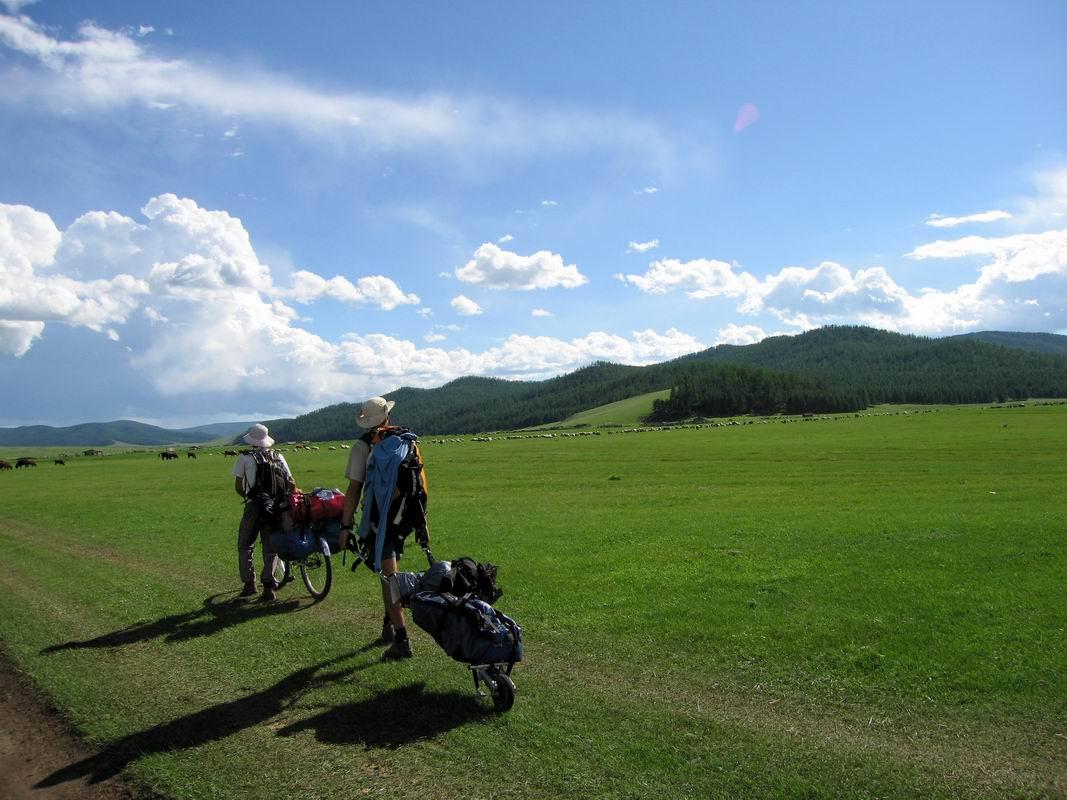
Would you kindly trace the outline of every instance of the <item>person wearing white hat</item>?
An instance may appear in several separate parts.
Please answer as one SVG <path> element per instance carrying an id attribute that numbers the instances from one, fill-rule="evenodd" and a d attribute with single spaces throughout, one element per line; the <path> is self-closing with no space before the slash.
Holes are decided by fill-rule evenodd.
<path id="1" fill-rule="evenodd" d="M 381 397 L 373 397 L 362 403 L 356 417 L 356 423 L 365 432 L 351 447 L 345 475 L 348 480 L 341 526 L 343 531 L 352 531 L 355 512 L 359 504 L 375 434 L 389 424 L 389 415 L 396 403 Z M 382 657 L 388 660 L 408 658 L 413 656 L 405 625 L 403 610 L 400 604 L 391 602 L 388 586 L 384 581 L 382 587 L 383 603 L 385 611 L 382 632 L 379 642 L 390 645 Z M 402 551 L 402 543 L 389 538 L 383 546 L 380 568 L 382 577 L 387 577 L 397 572 L 398 551 Z"/>
<path id="2" fill-rule="evenodd" d="M 296 487 L 291 472 L 283 456 L 272 449 L 274 442 L 266 426 L 257 423 L 251 426 L 242 438 L 248 444 L 253 446 L 254 450 L 240 453 L 231 472 L 235 480 L 235 490 L 244 500 L 244 510 L 237 535 L 238 568 L 243 587 L 240 596 L 251 596 L 257 593 L 253 557 L 254 546 L 257 538 L 261 539 L 263 566 L 261 577 L 263 588 L 262 600 L 268 602 L 276 599 L 276 585 L 274 574 L 276 557 L 271 547 L 270 538 L 263 530 L 266 515 L 259 499 L 263 494 L 287 493 Z M 265 484 L 269 481 L 277 485 L 269 489 Z"/>

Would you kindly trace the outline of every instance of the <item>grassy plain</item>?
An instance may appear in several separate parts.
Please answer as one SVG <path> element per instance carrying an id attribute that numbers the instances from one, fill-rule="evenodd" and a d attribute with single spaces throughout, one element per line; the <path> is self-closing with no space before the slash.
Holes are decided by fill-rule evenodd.
<path id="1" fill-rule="evenodd" d="M 469 554 L 501 565 L 502 607 L 525 627 L 528 660 L 516 667 L 516 707 L 501 717 L 478 709 L 466 671 L 415 629 L 415 660 L 382 664 L 374 640 L 382 616 L 377 584 L 368 572 L 339 569 L 329 598 L 314 605 L 299 585 L 287 587 L 275 606 L 237 601 L 234 542 L 240 510 L 229 476 L 230 460 L 215 454 L 165 463 L 152 453 L 86 458 L 1 475 L 0 637 L 6 652 L 100 753 L 53 776 L 51 783 L 124 771 L 161 793 L 179 798 L 316 798 L 450 796 L 477 798 L 1067 797 L 1065 540 L 1067 536 L 1067 405 L 1001 409 L 971 408 L 627 434 L 426 444 L 434 551 L 441 557 Z M 345 453 L 325 450 L 287 454 L 302 486 L 339 486 Z M 402 563 L 421 568 L 417 549 Z"/>

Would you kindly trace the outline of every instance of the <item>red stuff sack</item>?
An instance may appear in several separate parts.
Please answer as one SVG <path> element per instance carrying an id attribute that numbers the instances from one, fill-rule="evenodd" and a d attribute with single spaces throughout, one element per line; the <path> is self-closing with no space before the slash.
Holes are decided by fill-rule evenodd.
<path id="1" fill-rule="evenodd" d="M 341 518 L 343 512 L 345 496 L 339 489 L 325 489 L 317 488 L 309 495 L 303 497 L 309 504 L 309 521 L 314 522 Z"/>
<path id="2" fill-rule="evenodd" d="M 293 491 L 288 497 L 289 512 L 295 524 L 304 524 L 310 521 L 310 506 L 309 497 L 298 491 Z"/>

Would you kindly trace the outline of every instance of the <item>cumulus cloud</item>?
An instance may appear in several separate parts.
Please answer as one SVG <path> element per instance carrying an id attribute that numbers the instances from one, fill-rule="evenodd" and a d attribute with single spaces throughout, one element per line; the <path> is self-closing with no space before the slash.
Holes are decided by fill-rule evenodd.
<path id="1" fill-rule="evenodd" d="M 556 287 L 575 288 L 588 282 L 575 265 L 564 265 L 562 256 L 546 251 L 538 251 L 526 257 L 503 249 L 492 243 L 485 243 L 475 251 L 474 257 L 463 266 L 456 269 L 455 276 L 461 281 L 497 289 L 522 290 L 548 289 Z"/>
<path id="2" fill-rule="evenodd" d="M 758 343 L 768 336 L 760 327 L 753 325 L 738 325 L 731 323 L 720 330 L 713 345 L 727 344 L 734 345 L 746 345 Z"/>
<path id="3" fill-rule="evenodd" d="M 646 242 L 640 242 L 630 241 L 626 252 L 630 253 L 632 252 L 643 253 L 653 249 L 657 249 L 660 245 L 660 242 L 657 238 Z"/>
<path id="4" fill-rule="evenodd" d="M 421 302 L 419 297 L 412 293 L 404 293 L 392 279 L 379 275 L 362 277 L 354 284 L 342 276 L 336 276 L 327 280 L 316 274 L 304 270 L 300 270 L 292 274 L 292 287 L 287 291 L 280 293 L 304 304 L 312 303 L 322 298 L 328 298 L 352 305 L 374 305 L 383 310 L 392 310 L 401 305 L 417 304 Z M 428 315 L 420 312 L 422 316 Z"/>
<path id="5" fill-rule="evenodd" d="M 284 75 L 234 64 L 218 66 L 213 62 L 159 55 L 139 31 L 109 29 L 90 21 L 81 24 L 75 37 L 63 40 L 25 16 L 0 16 L 0 46 L 24 55 L 31 63 L 0 70 L 0 102 L 31 102 L 41 110 L 70 114 L 128 109 L 164 110 L 174 108 L 230 120 L 284 127 L 307 136 L 322 137 L 388 150 L 433 146 L 466 158 L 472 150 L 507 155 L 518 153 L 616 151 L 639 153 L 654 163 L 669 164 L 674 161 L 674 145 L 658 125 L 622 114 L 578 109 L 525 109 L 512 102 L 486 97 L 432 93 L 414 96 L 324 91 Z M 9 8 L 19 8 L 18 0 L 6 0 Z"/>
<path id="6" fill-rule="evenodd" d="M 531 316 L 538 318 L 548 318 L 555 317 L 553 313 L 547 310 L 539 308 L 534 308 L 531 312 Z"/>
<path id="7" fill-rule="evenodd" d="M 497 244 L 503 244 L 511 241 L 515 238 L 510 234 L 505 234 L 497 240 Z"/>
<path id="8" fill-rule="evenodd" d="M 267 318 L 281 320 L 284 328 L 298 315 L 281 301 L 290 298 L 305 304 L 327 297 L 350 303 L 374 305 L 384 310 L 420 302 L 415 295 L 403 292 L 391 279 L 380 275 L 359 278 L 355 284 L 340 276 L 328 280 L 304 270 L 293 273 L 291 289 L 277 288 L 268 267 L 261 263 L 240 220 L 223 211 L 204 210 L 192 200 L 165 193 L 149 200 L 141 211 L 144 223 L 114 212 L 88 211 L 61 233 L 49 216 L 26 206 L 0 205 L 0 319 L 4 324 L 0 337 L 0 352 L 18 356 L 25 355 L 50 322 L 85 327 L 115 339 L 135 311 L 155 327 L 174 329 L 187 324 L 201 331 L 217 329 L 200 318 L 200 313 L 249 319 L 249 308 L 263 308 Z M 189 353 L 202 352 L 212 346 L 207 339 L 198 344 L 193 337 Z"/>
<path id="9" fill-rule="evenodd" d="M 558 206 L 558 202 L 550 199 L 546 199 L 541 201 L 541 206 L 547 207 L 551 207 Z"/>
<path id="10" fill-rule="evenodd" d="M 645 274 L 616 275 L 618 279 L 635 286 L 643 292 L 651 294 L 663 294 L 675 290 L 686 290 L 688 296 L 695 299 L 703 299 L 720 296 L 736 297 L 745 295 L 757 281 L 747 273 L 736 273 L 731 264 L 716 260 L 700 259 L 684 262 L 674 259 L 666 259 L 652 262 Z"/>
<path id="11" fill-rule="evenodd" d="M 459 314 L 465 316 L 472 316 L 482 314 L 483 310 L 478 303 L 463 295 L 458 295 L 450 301 L 450 306 Z"/>
<path id="12" fill-rule="evenodd" d="M 931 214 L 925 222 L 928 227 L 947 228 L 972 223 L 988 223 L 1012 218 L 1010 213 L 1000 210 L 991 210 L 964 216 L 956 217 L 944 216 L 937 214 Z"/>
<path id="13" fill-rule="evenodd" d="M 86 327 L 112 337 L 116 336 L 113 326 L 124 322 L 137 305 L 139 296 L 149 292 L 148 283 L 128 274 L 119 274 L 104 278 L 83 280 L 64 274 L 64 263 L 56 261 L 63 236 L 48 216 L 27 206 L 0 204 L 0 322 L 5 323 L 0 333 L 0 352 L 22 357 L 42 334 L 46 323 L 57 322 Z"/>

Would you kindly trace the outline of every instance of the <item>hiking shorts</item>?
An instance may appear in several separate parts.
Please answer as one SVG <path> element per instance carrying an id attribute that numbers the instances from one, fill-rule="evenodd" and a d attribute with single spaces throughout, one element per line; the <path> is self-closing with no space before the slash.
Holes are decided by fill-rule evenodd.
<path id="1" fill-rule="evenodd" d="M 395 534 L 391 531 L 388 531 L 383 545 L 381 557 L 383 561 L 389 559 L 401 560 L 403 553 L 405 536 Z M 379 534 L 376 532 L 368 535 L 368 548 L 367 552 L 373 557 L 377 545 L 376 538 Z"/>

